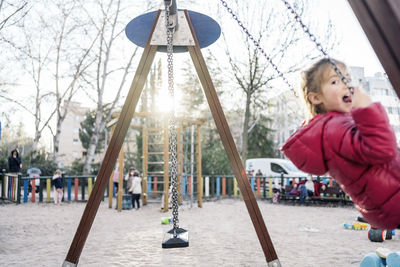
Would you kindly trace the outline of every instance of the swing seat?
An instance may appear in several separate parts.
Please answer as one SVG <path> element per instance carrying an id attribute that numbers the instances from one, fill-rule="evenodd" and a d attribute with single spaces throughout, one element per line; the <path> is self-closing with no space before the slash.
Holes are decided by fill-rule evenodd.
<path id="1" fill-rule="evenodd" d="M 188 247 L 189 245 L 189 235 L 188 231 L 182 228 L 178 228 L 176 232 L 177 232 L 177 236 L 175 238 L 173 234 L 174 230 L 173 228 L 164 235 L 164 239 L 162 243 L 162 248 L 173 248 Z"/>

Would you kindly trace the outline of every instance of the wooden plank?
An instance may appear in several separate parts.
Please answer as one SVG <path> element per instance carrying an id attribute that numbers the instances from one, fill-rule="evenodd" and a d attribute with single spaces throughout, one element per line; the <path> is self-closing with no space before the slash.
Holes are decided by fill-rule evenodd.
<path id="1" fill-rule="evenodd" d="M 385 71 L 386 72 L 391 83 L 399 98 L 400 96 L 400 15 L 400 1 L 390 0 L 348 0 L 351 7 L 356 16 Z"/>
<path id="2" fill-rule="evenodd" d="M 117 158 L 119 152 L 121 148 L 132 118 L 138 101 L 142 91 L 157 49 L 157 46 L 150 46 L 150 42 L 148 41 L 134 77 L 127 97 L 123 107 L 114 132 L 99 171 L 98 176 L 91 195 L 86 205 L 85 209 L 66 258 L 65 262 L 75 264 L 77 264 L 95 217 L 110 176 Z M 155 20 L 152 31 L 153 32 L 155 26 L 160 12 L 159 12 Z M 150 34 L 149 41 L 151 36 L 153 34 Z"/>
<path id="3" fill-rule="evenodd" d="M 280 265 L 278 258 L 269 235 L 254 195 L 252 191 L 238 152 L 232 136 L 223 111 L 203 57 L 201 53 L 195 33 L 187 11 L 185 11 L 186 17 L 196 44 L 195 46 L 187 46 L 207 99 L 212 114 L 223 144 L 242 193 L 244 200 L 258 237 L 260 243 L 267 261 L 269 263 L 273 261 Z"/>

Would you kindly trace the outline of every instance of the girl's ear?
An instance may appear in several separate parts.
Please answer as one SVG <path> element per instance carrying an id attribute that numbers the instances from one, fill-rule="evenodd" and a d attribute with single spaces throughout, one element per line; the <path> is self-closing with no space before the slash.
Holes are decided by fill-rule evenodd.
<path id="1" fill-rule="evenodd" d="M 313 92 L 309 92 L 307 95 L 308 100 L 314 105 L 318 105 L 322 103 L 322 95 L 318 93 Z"/>

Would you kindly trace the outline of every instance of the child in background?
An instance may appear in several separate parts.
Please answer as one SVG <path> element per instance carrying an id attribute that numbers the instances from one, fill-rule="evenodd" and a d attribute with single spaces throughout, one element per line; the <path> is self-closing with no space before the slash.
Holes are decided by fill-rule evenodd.
<path id="1" fill-rule="evenodd" d="M 344 191 L 351 197 L 355 205 L 365 218 L 372 226 L 384 229 L 392 229 L 400 226 L 400 160 L 395 136 L 384 108 L 380 103 L 373 103 L 368 95 L 360 88 L 351 88 L 343 82 L 341 78 L 335 71 L 328 59 L 321 59 L 303 73 L 302 89 L 310 112 L 314 117 L 293 134 L 281 148 L 284 153 L 300 170 L 317 175 L 322 175 L 328 172 L 341 186 Z M 331 59 L 339 68 L 342 74 L 349 77 L 346 65 L 339 61 Z"/>
<path id="2" fill-rule="evenodd" d="M 57 205 L 61 205 L 62 200 L 63 196 L 63 188 L 62 175 L 61 170 L 56 170 L 52 178 L 55 189 L 54 199 L 54 203 Z"/>
<path id="3" fill-rule="evenodd" d="M 135 201 L 137 205 L 137 209 L 141 208 L 140 207 L 140 199 L 142 190 L 141 181 L 140 175 L 138 171 L 135 170 L 133 174 L 132 184 L 130 189 L 129 190 L 132 194 L 132 208 L 135 208 Z"/>
<path id="4" fill-rule="evenodd" d="M 113 172 L 113 178 L 114 194 L 116 195 L 118 193 L 119 181 L 119 172 L 118 168 L 119 168 L 118 164 L 117 164 Z"/>

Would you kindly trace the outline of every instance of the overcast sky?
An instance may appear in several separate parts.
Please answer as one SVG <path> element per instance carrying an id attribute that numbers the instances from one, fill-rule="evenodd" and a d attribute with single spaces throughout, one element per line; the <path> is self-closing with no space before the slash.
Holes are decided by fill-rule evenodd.
<path id="1" fill-rule="evenodd" d="M 341 43 L 336 51 L 335 56 L 351 66 L 365 67 L 365 74 L 368 76 L 372 76 L 377 72 L 383 72 L 383 69 L 364 32 L 362 29 L 347 0 L 337 0 L 333 1 L 325 0 L 313 0 L 315 9 L 320 16 L 318 19 L 325 20 L 330 17 L 337 30 L 336 34 L 341 39 Z"/>

